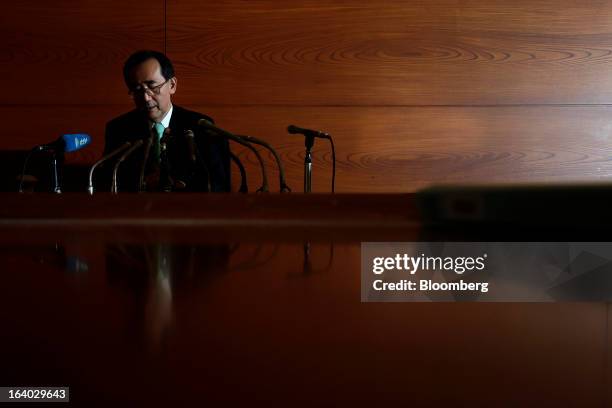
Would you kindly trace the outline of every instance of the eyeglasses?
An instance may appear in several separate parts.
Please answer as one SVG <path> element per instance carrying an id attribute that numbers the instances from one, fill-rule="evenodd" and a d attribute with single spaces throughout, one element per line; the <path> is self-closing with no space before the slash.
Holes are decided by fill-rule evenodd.
<path id="1" fill-rule="evenodd" d="M 145 93 L 150 96 L 160 95 L 161 89 L 164 85 L 170 81 L 169 79 L 158 85 L 152 87 L 144 86 L 140 86 L 135 88 L 129 89 L 128 93 L 131 97 L 140 96 L 144 95 Z"/>

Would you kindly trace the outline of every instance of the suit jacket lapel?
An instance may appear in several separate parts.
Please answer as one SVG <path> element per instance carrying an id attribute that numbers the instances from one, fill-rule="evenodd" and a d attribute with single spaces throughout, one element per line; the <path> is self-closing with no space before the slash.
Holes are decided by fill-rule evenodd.
<path id="1" fill-rule="evenodd" d="M 172 115 L 169 126 L 171 131 L 175 136 L 179 134 L 176 132 L 182 132 L 182 125 L 183 121 L 182 118 L 182 113 L 183 113 L 181 108 L 175 105 L 173 105 L 173 110 Z"/>
<path id="2" fill-rule="evenodd" d="M 135 126 L 133 135 L 128 135 L 129 140 L 132 141 L 149 138 L 151 135 L 151 130 L 149 126 L 149 120 L 143 115 L 139 115 L 137 122 L 133 124 Z"/>

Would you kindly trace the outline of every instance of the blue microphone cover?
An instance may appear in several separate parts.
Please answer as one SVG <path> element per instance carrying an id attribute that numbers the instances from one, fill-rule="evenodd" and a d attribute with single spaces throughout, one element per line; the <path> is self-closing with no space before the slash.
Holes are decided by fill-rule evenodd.
<path id="1" fill-rule="evenodd" d="M 62 136 L 65 145 L 64 152 L 72 152 L 80 149 L 86 146 L 91 143 L 91 137 L 87 134 L 66 134 Z"/>

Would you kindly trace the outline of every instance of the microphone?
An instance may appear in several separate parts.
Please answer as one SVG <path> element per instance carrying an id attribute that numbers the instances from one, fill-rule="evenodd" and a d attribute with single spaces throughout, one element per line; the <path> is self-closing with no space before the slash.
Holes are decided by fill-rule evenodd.
<path id="1" fill-rule="evenodd" d="M 141 138 L 135 142 L 123 154 L 117 161 L 113 169 L 112 179 L 112 183 L 111 192 L 114 193 L 118 193 L 118 186 L 117 179 L 119 167 L 124 160 L 133 152 L 141 146 L 144 142 Z"/>
<path id="2" fill-rule="evenodd" d="M 195 142 L 195 135 L 192 129 L 185 129 L 184 132 L 184 136 L 186 140 L 188 149 L 188 160 L 191 164 L 192 171 L 195 173 L 198 168 L 198 162 L 203 167 L 206 173 L 207 192 L 211 192 L 211 188 L 210 173 L 209 169 L 205 161 L 201 158 Z"/>
<path id="3" fill-rule="evenodd" d="M 164 129 L 164 131 L 160 140 L 160 154 L 167 151 L 167 148 L 168 144 L 172 137 L 171 129 L 169 127 Z"/>
<path id="4" fill-rule="evenodd" d="M 305 136 L 315 137 L 327 139 L 330 139 L 330 135 L 326 133 L 321 131 L 302 128 L 293 125 L 289 125 L 287 129 L 288 133 L 293 134 L 301 134 Z"/>
<path id="5" fill-rule="evenodd" d="M 187 142 L 188 150 L 188 160 L 193 164 L 191 165 L 195 165 L 197 158 L 197 149 L 195 143 L 195 135 L 192 129 L 187 129 L 184 131 L 184 135 Z"/>
<path id="6" fill-rule="evenodd" d="M 88 179 L 88 186 L 87 190 L 89 194 L 93 194 L 94 190 L 93 183 L 93 175 L 94 171 L 97 167 L 99 165 L 104 162 L 120 153 L 130 147 L 133 143 L 128 141 L 100 159 L 90 168 Z"/>
<path id="7" fill-rule="evenodd" d="M 288 133 L 293 134 L 301 134 L 305 136 L 305 145 L 306 149 L 304 165 L 304 192 L 311 192 L 312 186 L 312 161 L 311 150 L 314 145 L 314 138 L 322 138 L 330 141 L 332 152 L 332 178 L 331 189 L 332 193 L 335 192 L 335 180 L 336 166 L 335 149 L 332 137 L 327 133 L 315 130 L 301 128 L 290 124 L 287 129 Z"/>
<path id="8" fill-rule="evenodd" d="M 54 192 L 61 193 L 58 173 L 56 153 L 72 152 L 80 149 L 91 143 L 91 137 L 86 134 L 65 134 L 53 142 L 35 147 L 29 152 L 25 159 L 20 180 L 18 191 L 23 193 L 23 180 L 31 154 L 34 152 L 50 151 L 54 153 L 52 161 Z"/>
<path id="9" fill-rule="evenodd" d="M 241 183 L 238 191 L 242 193 L 246 193 L 248 192 L 248 188 L 247 177 L 245 169 L 242 163 L 238 157 L 233 153 L 230 150 L 230 157 L 238 167 L 241 177 Z"/>
<path id="10" fill-rule="evenodd" d="M 160 141 L 160 176 L 158 188 L 162 191 L 167 192 L 171 192 L 174 185 L 174 180 L 170 176 L 171 170 L 170 172 L 171 164 L 168 155 L 168 145 L 170 141 L 173 136 L 169 127 L 165 129 Z"/>
<path id="11" fill-rule="evenodd" d="M 283 166 L 280 158 L 276 150 L 271 147 L 268 143 L 252 136 L 242 135 L 238 135 L 241 137 L 251 143 L 257 144 L 262 146 L 268 149 L 273 155 L 277 164 L 279 171 L 280 191 L 281 193 L 286 192 L 291 192 L 290 187 L 286 184 L 286 180 Z"/>
<path id="12" fill-rule="evenodd" d="M 145 140 L 143 163 L 142 161 L 139 182 L 139 186 L 138 191 L 146 191 L 146 186 L 144 181 L 145 173 L 150 152 L 153 142 L 153 136 L 150 137 Z"/>
<path id="13" fill-rule="evenodd" d="M 199 162 L 203 166 L 207 174 L 207 183 L 208 191 L 211 192 L 210 177 L 210 173 L 204 160 L 198 158 L 200 155 L 195 142 L 195 133 L 190 129 L 184 130 L 184 135 L 187 141 L 188 151 L 188 159 L 194 168 Z M 248 192 L 247 178 L 245 169 L 241 161 L 235 154 L 230 151 L 230 158 L 238 166 L 241 177 L 241 183 L 239 188 L 239 192 L 244 193 Z"/>
<path id="14" fill-rule="evenodd" d="M 256 192 L 269 192 L 267 174 L 263 160 L 259 153 L 251 144 L 240 137 L 215 126 L 209 121 L 205 119 L 201 119 L 198 121 L 198 125 L 206 129 L 210 130 L 219 135 L 233 141 L 246 147 L 252 151 L 255 155 L 259 162 L 262 174 L 262 186 Z"/>
<path id="15" fill-rule="evenodd" d="M 91 142 L 91 137 L 87 134 L 65 134 L 53 142 L 35 147 L 34 150 L 39 151 L 72 152 L 78 150 L 90 144 Z"/>

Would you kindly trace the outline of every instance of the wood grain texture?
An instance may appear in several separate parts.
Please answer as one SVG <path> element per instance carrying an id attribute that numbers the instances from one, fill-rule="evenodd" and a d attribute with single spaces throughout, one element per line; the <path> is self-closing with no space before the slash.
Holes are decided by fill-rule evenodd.
<path id="1" fill-rule="evenodd" d="M 222 128 L 267 139 L 281 151 L 292 189 L 301 192 L 303 180 L 303 139 L 285 134 L 289 123 L 331 132 L 337 144 L 337 192 L 410 192 L 431 183 L 476 181 L 605 180 L 612 174 L 610 149 L 612 78 L 608 73 L 612 59 L 612 5 L 604 2 L 500 1 L 496 2 L 439 0 L 425 4 L 399 0 L 381 3 L 308 0 L 286 3 L 273 0 L 250 2 L 227 0 L 205 8 L 194 0 L 169 1 L 165 17 L 163 0 L 122 4 L 109 0 L 98 2 L 59 1 L 51 8 L 40 0 L 8 5 L 0 19 L 3 39 L 0 72 L 9 90 L 0 97 L 0 114 L 10 119 L 0 149 L 24 149 L 56 139 L 62 133 L 83 131 L 95 137 L 92 147 L 66 157 L 69 163 L 91 164 L 102 152 L 104 124 L 111 118 L 132 108 L 121 79 L 121 65 L 128 54 L 140 47 L 162 48 L 167 38 L 168 54 L 176 64 L 179 82 L 176 103 L 211 114 Z M 323 140 L 315 145 L 314 190 L 330 190 L 330 149 Z M 238 150 L 248 163 L 251 191 L 260 185 L 254 158 Z M 271 184 L 277 186 L 276 171 L 268 154 Z M 168 35 L 164 38 L 164 18 L 167 17 Z"/>
<path id="2" fill-rule="evenodd" d="M 424 107 L 416 108 L 386 107 L 354 108 L 264 107 L 214 107 L 198 106 L 193 108 L 213 116 L 219 126 L 235 133 L 252 135 L 268 141 L 282 156 L 289 183 L 294 191 L 302 191 L 304 150 L 303 137 L 286 134 L 286 125 L 294 124 L 331 133 L 336 143 L 337 167 L 336 192 L 410 192 L 434 183 L 608 180 L 612 177 L 612 107 Z M 313 151 L 313 191 L 330 191 L 331 175 L 331 151 L 326 141 L 318 140 Z M 260 179 L 255 157 L 232 144 L 248 168 L 250 191 L 259 187 Z M 277 173 L 272 157 L 264 152 L 273 189 L 278 191 Z M 234 173 L 234 182 L 240 177 Z"/>
<path id="3" fill-rule="evenodd" d="M 214 7 L 203 7 L 198 0 L 177 0 L 168 4 L 168 54 L 177 62 L 181 91 L 189 103 L 213 105 L 250 104 L 329 105 L 444 105 L 551 104 L 592 104 L 612 102 L 612 78 L 609 74 L 612 61 L 612 3 L 539 0 L 535 1 L 473 1 L 440 0 L 425 3 L 402 0 L 384 2 L 325 0 L 304 0 L 290 3 L 273 0 L 250 2 L 235 0 L 217 2 Z"/>
<path id="4" fill-rule="evenodd" d="M 106 122 L 114 117 L 131 109 L 130 104 L 125 105 L 79 106 L 62 105 L 51 108 L 43 105 L 17 106 L 0 105 L 0 116 L 12 119 L 4 125 L 3 136 L 0 146 L 0 150 L 28 150 L 35 146 L 53 141 L 66 133 L 88 133 L 92 138 L 91 145 L 81 150 L 66 155 L 66 163 L 88 165 L 101 157 L 104 145 L 104 132 Z"/>
<path id="5" fill-rule="evenodd" d="M 303 136 L 286 134 L 286 125 L 293 124 L 324 130 L 332 134 L 336 143 L 337 165 L 336 192 L 411 192 L 432 183 L 451 182 L 605 180 L 612 178 L 612 107 L 518 107 L 458 108 L 440 107 L 418 108 L 388 108 L 232 107 L 188 106 L 214 117 L 218 125 L 236 133 L 252 135 L 267 141 L 281 153 L 290 186 L 296 192 L 302 191 L 304 149 Z M 26 149 L 55 139 L 64 133 L 85 132 L 93 136 L 92 146 L 66 156 L 67 163 L 88 165 L 99 158 L 103 148 L 104 128 L 106 121 L 131 107 L 112 106 L 55 107 L 52 116 L 45 120 L 31 120 L 47 116 L 47 107 L 0 107 L 0 116 L 14 118 L 16 123 L 30 123 L 27 127 L 10 123 L 5 128 L 4 149 Z M 331 180 L 331 153 L 327 141 L 317 140 L 314 150 L 314 191 L 329 191 Z M 255 157 L 237 146 L 232 145 L 247 167 L 250 190 L 254 191 L 261 184 L 260 174 Z M 272 191 L 278 191 L 278 174 L 272 156 L 262 151 L 267 164 Z M 239 181 L 239 173 L 233 172 L 234 183 Z"/>
<path id="6" fill-rule="evenodd" d="M 86 1 L 72 0 L 61 0 L 51 3 L 43 0 L 5 2 L 0 17 L 0 36 L 2 40 L 0 56 L 0 73 L 5 91 L 0 96 L 0 104 L 71 104 L 75 105 L 121 103 L 128 99 L 121 72 L 124 60 L 136 49 L 149 48 L 164 49 L 164 0 L 119 2 L 115 0 Z"/>
<path id="7" fill-rule="evenodd" d="M 406 405 L 397 402 L 409 401 L 415 406 L 605 406 L 605 382 L 610 370 L 604 363 L 608 340 L 605 303 L 359 303 L 361 249 L 357 238 L 334 246 L 334 257 L 328 266 L 329 245 L 325 240 L 335 236 L 334 228 L 308 235 L 320 242 L 311 246 L 312 270 L 303 267 L 303 245 L 258 223 L 254 229 L 259 240 L 250 242 L 239 229 L 220 238 L 194 225 L 170 227 L 166 222 L 137 234 L 104 225 L 75 229 L 71 226 L 45 227 L 40 223 L 35 229 L 3 227 L 0 234 L 4 281 L 0 289 L 0 316 L 5 324 L 1 355 L 4 369 L 0 378 L 21 379 L 20 383 L 43 383 L 35 378 L 66 378 L 76 392 L 73 404 L 98 407 L 102 395 L 105 407 L 132 400 L 136 406 L 192 406 L 195 399 L 207 406 L 246 406 L 255 398 L 269 406 L 318 406 L 322 400 L 334 406 L 369 407 Z M 142 208 L 164 208 L 180 220 L 180 203 L 190 196 L 101 196 L 108 206 L 144 217 Z M 150 306 L 160 299 L 160 292 L 146 292 L 155 286 L 155 274 L 144 247 L 159 244 L 169 256 L 172 300 L 164 310 Z M 65 207 L 87 212 L 103 203 L 87 196 L 42 197 L 51 219 L 65 218 Z M 224 219 L 231 224 L 234 197 L 192 196 L 187 205 L 205 216 L 208 208 L 230 207 Z M 65 273 L 65 254 L 88 262 L 88 273 Z M 212 251 L 232 242 L 230 258 L 193 256 L 215 253 L 201 244 L 213 241 Z M 27 196 L 12 197 L 11 208 L 20 202 L 34 213 L 38 204 Z M 410 199 L 395 197 L 398 202 L 389 213 L 400 214 L 402 200 L 410 207 Z M 268 201 L 249 198 L 252 207 L 265 209 Z M 300 220 L 303 214 L 284 210 L 290 221 Z M 41 322 L 33 328 L 22 323 L 37 318 Z M 328 213 L 341 213 L 331 199 Z M 170 330 L 151 330 L 153 321 Z M 58 363 L 39 366 L 51 356 Z M 11 220 L 21 212 L 7 211 L 6 216 Z M 376 206 L 367 206 L 366 220 Z M 191 256 L 180 250 L 192 248 Z M 300 200 L 307 209 L 308 200 Z"/>

